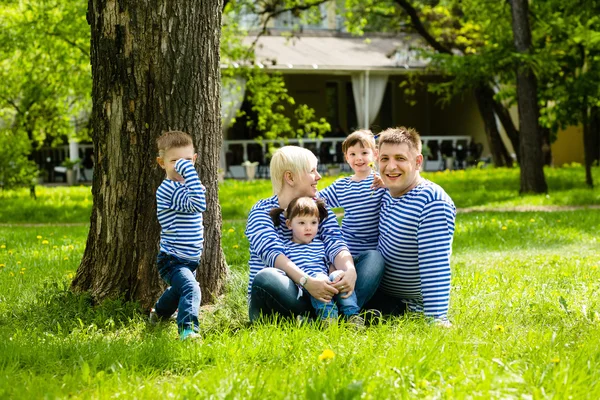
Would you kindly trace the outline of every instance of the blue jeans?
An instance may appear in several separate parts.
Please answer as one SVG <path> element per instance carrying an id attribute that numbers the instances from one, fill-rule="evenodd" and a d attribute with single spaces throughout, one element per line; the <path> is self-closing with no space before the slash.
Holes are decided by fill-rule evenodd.
<path id="1" fill-rule="evenodd" d="M 251 321 L 255 321 L 262 315 L 271 315 L 275 314 L 285 317 L 314 313 L 309 294 L 304 290 L 299 296 L 299 289 L 293 281 L 273 268 L 265 268 L 255 275 L 251 290 L 249 304 L 249 316 Z M 365 251 L 353 259 L 357 273 L 357 279 L 355 288 L 357 307 L 362 307 L 373 295 L 378 287 L 383 275 L 385 265 L 384 260 L 380 253 L 375 250 Z"/>
<path id="2" fill-rule="evenodd" d="M 325 303 L 318 300 L 311 296 L 311 303 L 317 314 L 321 319 L 332 318 L 338 318 L 338 309 L 346 316 L 356 315 L 359 313 L 360 309 L 357 304 L 357 297 L 355 291 L 347 298 L 343 298 L 341 293 L 335 295 L 331 301 Z M 323 274 L 320 278 L 329 279 L 332 283 L 338 275 L 342 272 L 337 270 L 327 276 Z"/>
<path id="3" fill-rule="evenodd" d="M 198 262 L 186 260 L 180 258 L 160 251 L 157 257 L 157 264 L 160 277 L 170 286 L 165 291 L 155 305 L 155 311 L 160 318 L 169 318 L 178 308 L 177 321 L 179 331 L 186 329 L 191 329 L 198 331 L 199 324 L 198 318 L 201 296 L 199 285 L 195 278 L 195 271 L 198 266 Z"/>

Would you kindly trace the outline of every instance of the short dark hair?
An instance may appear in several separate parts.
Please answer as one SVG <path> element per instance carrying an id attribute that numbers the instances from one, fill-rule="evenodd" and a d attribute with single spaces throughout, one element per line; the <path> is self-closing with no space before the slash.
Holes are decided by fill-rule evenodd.
<path id="1" fill-rule="evenodd" d="M 363 130 L 358 130 L 352 133 L 346 138 L 342 144 L 342 151 L 345 155 L 349 147 L 353 146 L 360 142 L 363 148 L 371 148 L 372 150 L 376 150 L 376 148 L 374 136 L 370 130 L 365 129 Z"/>
<path id="2" fill-rule="evenodd" d="M 312 199 L 314 198 L 303 196 L 305 197 L 298 197 L 291 200 L 287 208 L 288 209 L 278 208 L 273 208 L 269 213 L 275 226 L 279 226 L 280 222 L 279 216 L 284 213 L 287 220 L 291 220 L 295 217 L 300 216 L 315 216 L 319 218 L 319 224 L 328 217 L 328 212 L 323 199 Z"/>
<path id="3" fill-rule="evenodd" d="M 417 131 L 413 128 L 408 128 L 401 126 L 402 127 L 390 128 L 386 129 L 385 131 L 381 132 L 378 141 L 378 148 L 381 149 L 382 144 L 400 144 L 405 143 L 409 146 L 409 150 L 416 150 L 417 154 L 421 154 L 422 148 L 422 144 L 420 136 Z"/>

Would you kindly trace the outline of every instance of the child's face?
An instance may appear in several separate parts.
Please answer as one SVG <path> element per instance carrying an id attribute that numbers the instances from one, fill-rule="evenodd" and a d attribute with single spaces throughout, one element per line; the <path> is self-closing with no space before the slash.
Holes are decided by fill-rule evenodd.
<path id="1" fill-rule="evenodd" d="M 165 151 L 163 156 L 157 158 L 157 161 L 161 167 L 166 171 L 167 178 L 174 181 L 183 182 L 183 178 L 175 171 L 175 163 L 180 159 L 184 159 L 192 161 L 194 164 L 196 161 L 197 155 L 194 151 L 194 147 L 191 145 L 184 147 L 177 147 L 169 149 Z"/>
<path id="2" fill-rule="evenodd" d="M 373 149 L 367 147 L 363 147 L 361 143 L 358 142 L 354 145 L 349 147 L 346 152 L 345 157 L 347 162 L 352 169 L 356 174 L 366 175 L 370 174 L 372 169 L 371 166 L 374 162 L 376 156 Z"/>
<path id="3" fill-rule="evenodd" d="M 307 244 L 311 242 L 317 234 L 318 230 L 318 226 L 319 220 L 317 216 L 295 216 L 291 221 L 289 220 L 286 221 L 287 226 L 292 230 L 292 241 L 296 243 Z"/>

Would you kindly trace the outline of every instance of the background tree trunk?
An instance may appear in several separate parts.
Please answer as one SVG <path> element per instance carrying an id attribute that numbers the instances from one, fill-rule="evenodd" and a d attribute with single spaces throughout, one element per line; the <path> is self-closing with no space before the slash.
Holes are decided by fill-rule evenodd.
<path id="1" fill-rule="evenodd" d="M 507 166 L 512 168 L 512 160 L 501 138 L 495 116 L 493 105 L 493 93 L 490 88 L 483 85 L 481 85 L 475 88 L 474 93 L 479 109 L 481 115 L 483 119 L 486 132 L 492 155 L 492 159 L 495 166 L 502 167 Z"/>
<path id="2" fill-rule="evenodd" d="M 547 188 L 543 168 L 544 162 L 542 151 L 542 134 L 539 124 L 539 109 L 537 101 L 537 80 L 530 66 L 525 62 L 517 66 L 517 95 L 519 115 L 520 147 L 520 174 L 521 180 L 520 193 L 547 193 Z M 511 0 L 511 6 L 514 41 L 517 52 L 526 55 L 530 53 L 531 47 L 531 34 L 528 16 L 528 0 Z"/>
<path id="3" fill-rule="evenodd" d="M 593 181 L 592 171 L 593 153 L 593 136 L 592 132 L 591 119 L 587 96 L 584 96 L 582 111 L 582 116 L 584 152 L 584 162 L 586 179 L 586 183 L 591 189 L 594 186 Z"/>
<path id="4" fill-rule="evenodd" d="M 155 192 L 165 174 L 156 164 L 157 151 L 155 140 L 163 132 L 169 130 L 183 130 L 193 135 L 199 157 L 200 178 L 207 189 L 207 210 L 204 215 L 205 245 L 199 274 L 204 302 L 220 292 L 226 268 L 221 246 L 221 216 L 218 201 L 217 172 L 221 142 L 220 111 L 220 61 L 219 54 L 222 0 L 202 0 L 198 3 L 167 0 L 140 2 L 129 0 L 89 0 L 88 21 L 91 26 L 91 58 L 93 82 L 93 134 L 95 161 L 91 223 L 84 255 L 72 285 L 75 291 L 89 291 L 96 301 L 122 296 L 127 300 L 138 300 L 145 309 L 152 307 L 162 289 L 155 265 L 160 230 L 156 215 Z"/>

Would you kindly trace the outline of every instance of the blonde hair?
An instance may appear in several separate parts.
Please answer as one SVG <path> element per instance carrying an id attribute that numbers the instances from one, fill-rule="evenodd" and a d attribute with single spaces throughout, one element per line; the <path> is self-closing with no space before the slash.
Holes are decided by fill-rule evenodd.
<path id="1" fill-rule="evenodd" d="M 294 177 L 297 177 L 304 173 L 310 172 L 316 165 L 317 159 L 315 155 L 310 151 L 304 148 L 296 146 L 284 146 L 277 150 L 272 157 L 270 164 L 270 172 L 273 190 L 274 195 L 278 195 L 281 191 L 283 187 L 284 175 L 287 171 L 291 172 Z"/>
<path id="2" fill-rule="evenodd" d="M 376 151 L 376 146 L 374 136 L 370 130 L 364 129 L 355 131 L 346 138 L 342 144 L 342 151 L 345 155 L 348 149 L 348 148 L 355 145 L 359 142 L 363 148 L 369 148 Z"/>
<path id="3" fill-rule="evenodd" d="M 382 132 L 380 134 L 378 141 L 378 148 L 381 149 L 382 144 L 392 144 L 396 145 L 406 143 L 411 151 L 416 151 L 417 154 L 421 154 L 422 150 L 422 144 L 420 136 L 416 130 L 412 128 L 408 128 L 401 126 L 403 127 L 389 128 Z"/>
<path id="4" fill-rule="evenodd" d="M 193 140 L 191 136 L 187 133 L 180 131 L 169 131 L 163 133 L 156 141 L 160 157 L 163 157 L 166 151 L 172 148 L 178 148 L 192 146 L 193 148 Z"/>

